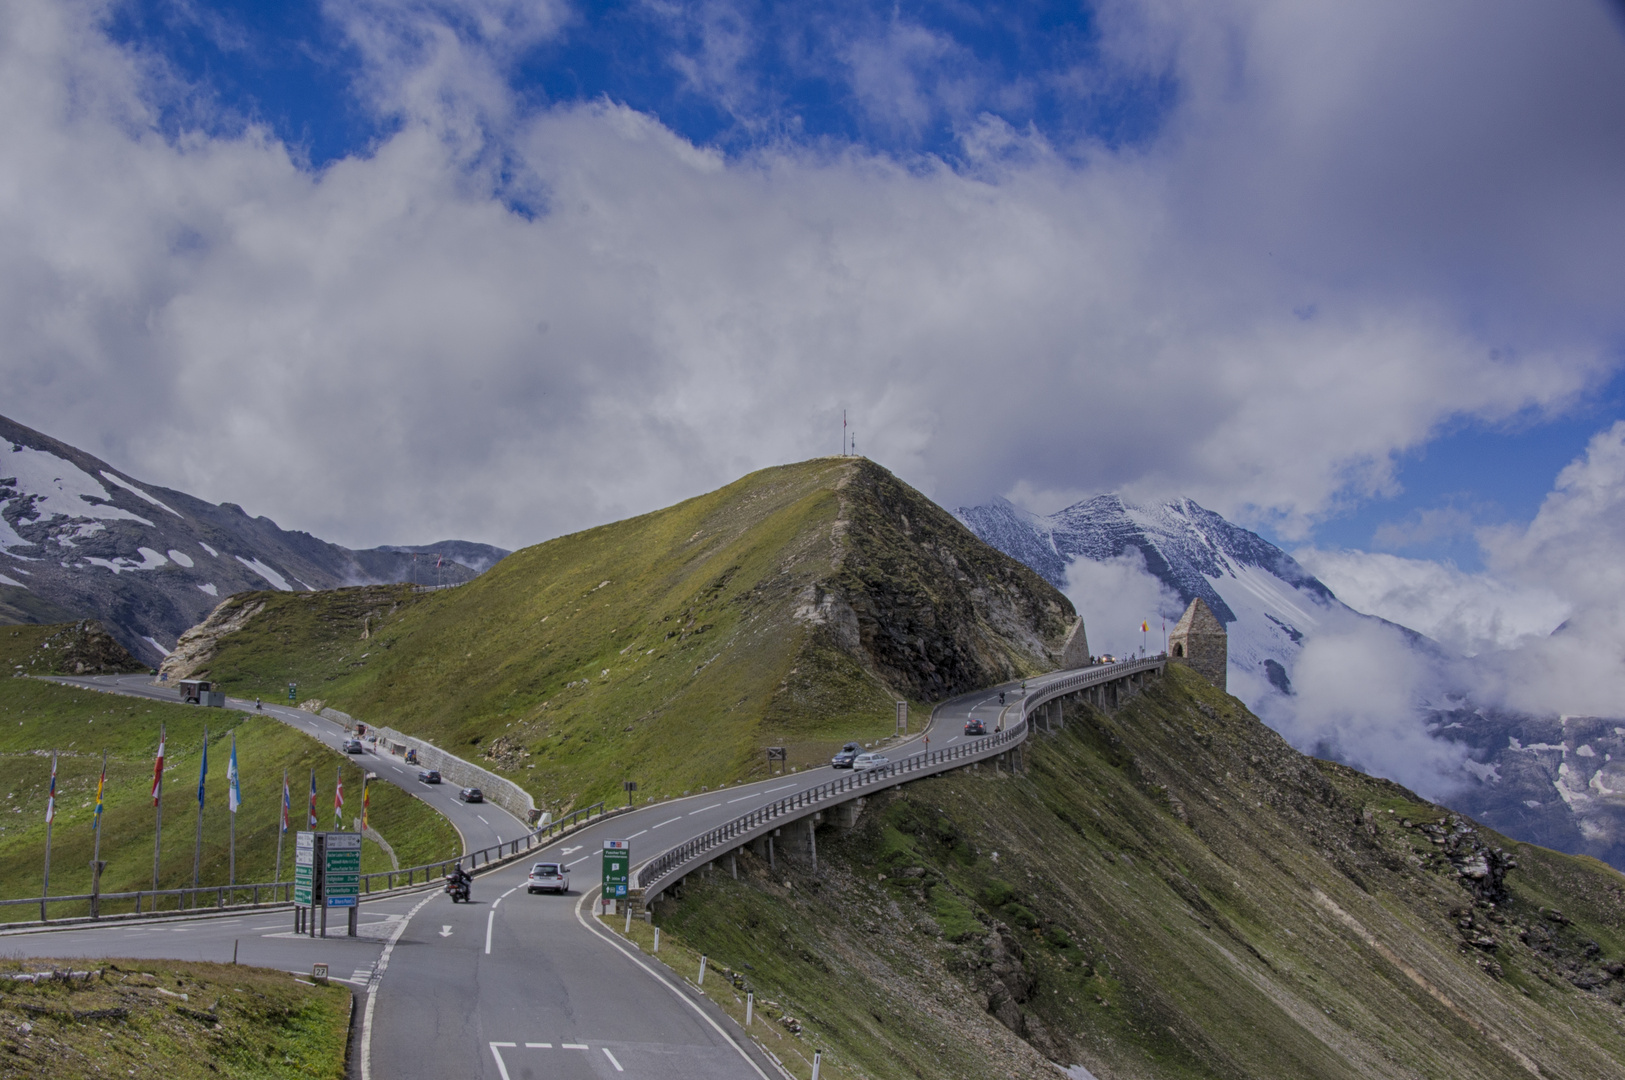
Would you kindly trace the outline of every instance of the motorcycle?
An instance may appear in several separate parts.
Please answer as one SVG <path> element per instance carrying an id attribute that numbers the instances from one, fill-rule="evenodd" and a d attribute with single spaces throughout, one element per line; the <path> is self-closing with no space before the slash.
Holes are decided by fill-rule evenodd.
<path id="1" fill-rule="evenodd" d="M 446 893 L 450 895 L 452 902 L 470 902 L 470 883 L 468 878 L 455 875 L 446 875 L 445 879 L 446 883 L 445 888 Z"/>

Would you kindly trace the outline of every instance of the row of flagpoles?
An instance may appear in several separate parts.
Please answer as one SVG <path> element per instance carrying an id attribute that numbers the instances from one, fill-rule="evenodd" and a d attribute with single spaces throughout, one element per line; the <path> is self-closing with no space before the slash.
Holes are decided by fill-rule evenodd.
<path id="1" fill-rule="evenodd" d="M 155 761 L 151 794 L 155 817 L 155 833 L 152 885 L 154 892 L 159 888 L 166 733 L 161 724 L 159 745 Z M 235 736 L 233 732 L 227 772 L 230 833 L 229 884 L 235 885 L 235 835 L 236 817 L 242 802 Z M 197 821 L 192 886 L 199 887 L 203 823 L 208 769 L 208 734 L 205 726 L 197 790 Z M 46 835 L 41 918 L 45 918 L 44 903 L 49 894 L 50 863 L 58 771 L 58 754 L 53 750 L 50 784 L 46 810 Z M 104 749 L 92 818 L 94 837 L 93 866 L 100 866 L 101 826 L 107 780 L 107 754 Z M 285 836 L 292 826 L 291 797 L 287 773 L 284 768 L 275 873 L 274 880 L 279 880 Z M 319 824 L 316 770 L 311 768 L 306 828 L 316 830 Z M 345 801 L 341 766 L 337 768 L 333 806 L 335 831 L 342 830 L 342 814 Z M 370 795 L 365 776 L 362 787 L 362 832 L 367 831 Z"/>

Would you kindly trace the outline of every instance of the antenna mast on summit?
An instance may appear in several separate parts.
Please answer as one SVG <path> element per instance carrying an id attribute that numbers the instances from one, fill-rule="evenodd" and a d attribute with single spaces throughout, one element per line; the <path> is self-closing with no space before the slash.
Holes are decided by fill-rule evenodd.
<path id="1" fill-rule="evenodd" d="M 842 447 L 841 456 L 846 456 L 847 450 L 847 411 L 843 408 L 843 424 Z"/>

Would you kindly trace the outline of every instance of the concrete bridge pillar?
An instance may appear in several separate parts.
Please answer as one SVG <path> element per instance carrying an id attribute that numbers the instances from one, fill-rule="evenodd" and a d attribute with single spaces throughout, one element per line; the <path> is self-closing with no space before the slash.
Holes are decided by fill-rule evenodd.
<path id="1" fill-rule="evenodd" d="M 834 826 L 844 829 L 850 829 L 855 827 L 866 802 L 865 798 L 860 797 L 837 805 L 830 810 Z"/>
<path id="2" fill-rule="evenodd" d="M 785 853 L 789 857 L 807 861 L 816 872 L 817 860 L 815 829 L 821 814 L 815 814 L 784 826 L 781 831 L 781 839 Z"/>

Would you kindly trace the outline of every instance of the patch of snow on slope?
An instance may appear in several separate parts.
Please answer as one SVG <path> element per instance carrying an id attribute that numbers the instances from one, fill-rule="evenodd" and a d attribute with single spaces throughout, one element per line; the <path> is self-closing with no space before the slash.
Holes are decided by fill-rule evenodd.
<path id="1" fill-rule="evenodd" d="M 206 583 L 196 586 L 202 591 L 212 597 L 217 597 L 218 593 L 217 586 L 213 583 Z"/>
<path id="2" fill-rule="evenodd" d="M 100 470 L 100 475 L 116 485 L 134 494 L 138 497 L 178 517 L 183 516 L 154 497 L 130 483 L 106 470 Z"/>
<path id="3" fill-rule="evenodd" d="M 4 457 L 0 471 L 16 477 L 18 497 L 33 496 L 33 520 L 56 517 L 135 521 L 152 528 L 153 523 L 111 504 L 111 497 L 106 488 L 93 477 L 72 463 L 48 452 L 7 443 L 12 451 Z"/>
<path id="4" fill-rule="evenodd" d="M 170 559 L 183 567 L 190 568 L 194 567 L 194 560 L 189 556 L 174 549 L 170 549 L 167 554 Z"/>
<path id="5" fill-rule="evenodd" d="M 209 554 L 210 556 L 218 558 L 220 553 L 215 549 L 206 543 L 199 541 L 199 546 Z"/>
<path id="6" fill-rule="evenodd" d="M 257 559 L 251 561 L 238 555 L 236 559 L 268 582 L 275 588 L 281 591 L 294 591 L 283 576 L 275 570 Z"/>
<path id="7" fill-rule="evenodd" d="M 0 574 L 0 585 L 4 585 L 23 588 L 28 587 L 9 577 L 4 574 Z"/>
<path id="8" fill-rule="evenodd" d="M 150 636 L 143 636 L 142 639 L 152 646 L 162 656 L 167 658 L 170 654 L 170 650 L 164 647 Z"/>
<path id="9" fill-rule="evenodd" d="M 86 556 L 86 562 L 112 570 L 115 574 L 156 569 L 169 564 L 168 560 L 155 550 L 141 546 L 138 551 L 144 558 L 139 563 L 132 559 L 122 557 L 111 560 Z"/>

